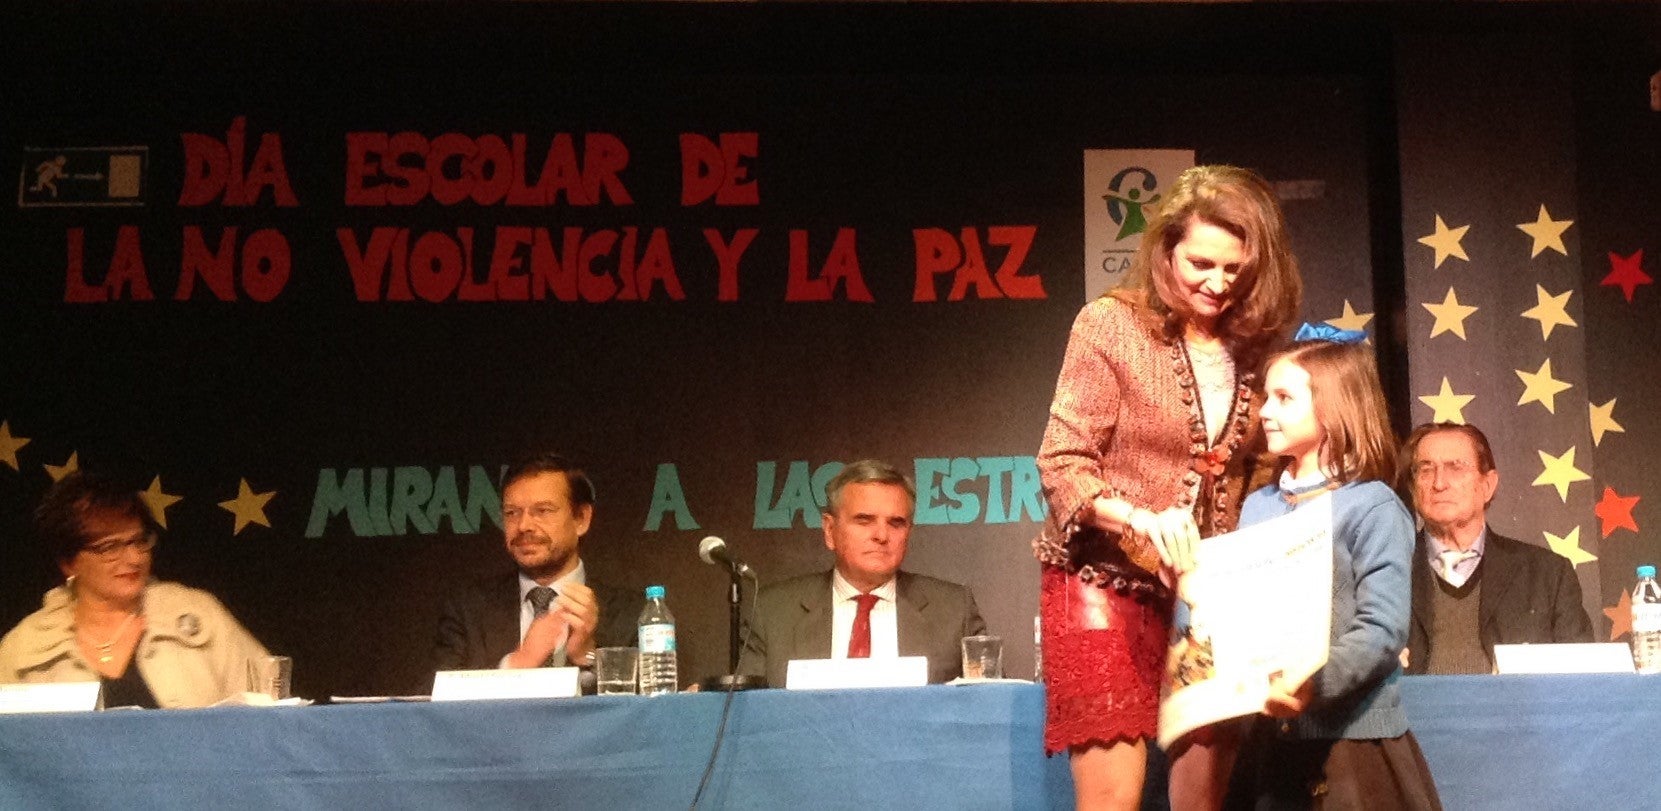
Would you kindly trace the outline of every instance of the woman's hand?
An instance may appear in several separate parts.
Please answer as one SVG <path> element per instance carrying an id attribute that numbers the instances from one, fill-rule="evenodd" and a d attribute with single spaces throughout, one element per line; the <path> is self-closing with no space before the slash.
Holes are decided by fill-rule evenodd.
<path id="1" fill-rule="evenodd" d="M 1140 508 L 1131 509 L 1126 525 L 1128 531 L 1150 541 L 1158 552 L 1163 563 L 1172 569 L 1178 577 L 1192 571 L 1195 565 L 1195 553 L 1199 540 L 1199 533 L 1190 511 L 1179 507 L 1173 507 L 1159 513 Z"/>

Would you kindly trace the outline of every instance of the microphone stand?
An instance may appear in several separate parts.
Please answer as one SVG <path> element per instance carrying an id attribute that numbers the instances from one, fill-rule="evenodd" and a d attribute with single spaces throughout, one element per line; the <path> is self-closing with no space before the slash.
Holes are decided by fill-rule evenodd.
<path id="1" fill-rule="evenodd" d="M 707 678 L 700 682 L 700 689 L 704 691 L 728 691 L 764 688 L 768 686 L 764 677 L 739 674 L 739 668 L 743 647 L 741 632 L 742 577 L 734 561 L 727 566 L 730 579 L 728 594 L 729 610 L 729 667 L 728 674 Z"/>

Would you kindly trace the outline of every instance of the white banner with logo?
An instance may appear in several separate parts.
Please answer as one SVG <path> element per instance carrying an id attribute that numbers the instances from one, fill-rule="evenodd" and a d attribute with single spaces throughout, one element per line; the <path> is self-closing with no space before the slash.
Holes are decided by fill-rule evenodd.
<path id="1" fill-rule="evenodd" d="M 1166 149 L 1090 149 L 1083 152 L 1085 301 L 1089 301 L 1121 282 L 1128 270 L 1147 223 L 1163 198 L 1165 190 L 1182 171 L 1195 165 L 1194 150 Z"/>

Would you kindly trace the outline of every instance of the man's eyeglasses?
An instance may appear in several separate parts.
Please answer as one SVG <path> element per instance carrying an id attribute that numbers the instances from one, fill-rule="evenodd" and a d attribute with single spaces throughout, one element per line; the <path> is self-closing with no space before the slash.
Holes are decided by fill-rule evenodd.
<path id="1" fill-rule="evenodd" d="M 1434 462 L 1426 461 L 1416 463 L 1412 469 L 1413 474 L 1416 481 L 1424 482 L 1434 480 L 1439 469 L 1444 479 L 1462 479 L 1477 471 L 1477 467 L 1468 461 L 1462 460 L 1453 460 L 1438 464 Z"/>
<path id="2" fill-rule="evenodd" d="M 155 548 L 159 539 L 151 533 L 145 533 L 136 537 L 124 540 L 111 540 L 85 546 L 80 550 L 104 561 L 113 561 L 118 559 L 124 549 L 130 547 L 142 553 L 149 553 Z"/>

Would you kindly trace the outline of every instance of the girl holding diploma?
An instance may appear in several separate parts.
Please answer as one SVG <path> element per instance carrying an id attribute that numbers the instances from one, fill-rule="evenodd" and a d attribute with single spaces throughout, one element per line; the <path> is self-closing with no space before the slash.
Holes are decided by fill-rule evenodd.
<path id="1" fill-rule="evenodd" d="M 1394 473 L 1395 444 L 1370 348 L 1359 343 L 1362 334 L 1326 331 L 1333 340 L 1303 340 L 1269 359 L 1260 418 L 1269 450 L 1281 457 L 1285 467 L 1278 482 L 1251 493 L 1242 506 L 1242 527 L 1285 514 L 1314 499 L 1328 495 L 1333 501 L 1333 573 L 1330 648 L 1327 663 L 1302 684 L 1272 681 L 1269 699 L 1243 746 L 1229 798 L 1256 808 L 1348 808 L 1441 809 L 1429 769 L 1407 725 L 1398 687 L 1400 653 L 1407 640 L 1410 611 L 1410 567 L 1415 528 L 1407 510 L 1387 483 Z M 1229 779 L 1225 763 L 1213 777 L 1219 786 Z"/>

